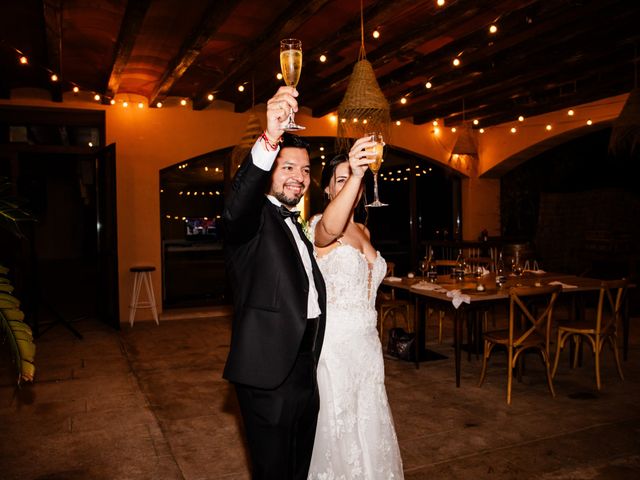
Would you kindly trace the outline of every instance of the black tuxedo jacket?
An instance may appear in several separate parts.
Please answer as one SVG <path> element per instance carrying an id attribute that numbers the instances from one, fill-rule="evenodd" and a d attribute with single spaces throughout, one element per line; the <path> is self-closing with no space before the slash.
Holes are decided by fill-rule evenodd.
<path id="1" fill-rule="evenodd" d="M 225 258 L 227 273 L 233 293 L 235 310 L 230 349 L 223 376 L 230 381 L 259 388 L 273 389 L 286 379 L 295 361 L 307 322 L 307 309 L 309 282 L 293 235 L 277 208 L 265 196 L 272 174 L 254 166 L 250 153 L 233 179 L 230 194 L 226 200 L 224 214 L 225 236 Z M 324 334 L 326 303 L 325 283 L 312 254 L 311 257 L 314 279 L 321 311 L 315 353 L 317 363 Z M 311 244 L 303 238 L 311 250 Z"/>

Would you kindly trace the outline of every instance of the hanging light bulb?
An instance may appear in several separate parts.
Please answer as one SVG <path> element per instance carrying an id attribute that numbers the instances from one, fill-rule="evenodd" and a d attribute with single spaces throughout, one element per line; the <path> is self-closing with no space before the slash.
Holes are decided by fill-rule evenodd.
<path id="1" fill-rule="evenodd" d="M 19 59 L 19 63 L 23 65 L 27 65 L 28 64 L 28 60 L 26 56 L 21 56 Z"/>

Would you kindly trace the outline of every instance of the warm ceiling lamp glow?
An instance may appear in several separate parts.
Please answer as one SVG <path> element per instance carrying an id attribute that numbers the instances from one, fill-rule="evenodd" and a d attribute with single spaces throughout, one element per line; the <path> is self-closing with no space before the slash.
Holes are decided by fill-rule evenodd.
<path id="1" fill-rule="evenodd" d="M 325 159 L 325 155 L 321 155 L 320 158 L 324 160 Z"/>
<path id="2" fill-rule="evenodd" d="M 207 97 L 208 101 L 212 101 L 214 99 L 214 95 L 213 94 L 209 94 Z"/>
<path id="3" fill-rule="evenodd" d="M 50 78 L 52 82 L 57 82 L 59 78 L 58 77 L 56 74 L 52 74 Z"/>
<path id="4" fill-rule="evenodd" d="M 110 102 L 111 105 L 115 105 L 116 102 L 115 99 L 111 99 Z"/>
<path id="5" fill-rule="evenodd" d="M 29 64 L 28 63 L 28 60 L 26 56 L 21 56 L 19 59 L 20 64 L 25 65 Z"/>
<path id="6" fill-rule="evenodd" d="M 241 92 L 243 92 L 245 89 L 244 85 L 239 85 L 238 87 L 238 91 Z"/>
<path id="7" fill-rule="evenodd" d="M 72 90 L 75 94 L 79 93 L 79 87 L 75 86 L 74 86 Z"/>
<path id="8" fill-rule="evenodd" d="M 592 125 L 592 123 L 593 123 L 591 119 L 588 119 L 586 123 L 588 124 L 586 125 Z"/>
<path id="9" fill-rule="evenodd" d="M 358 122 L 358 118 L 353 118 L 353 123 L 357 123 Z"/>
<path id="10" fill-rule="evenodd" d="M 380 36 L 380 34 L 378 30 L 374 30 L 372 34 L 372 35 L 374 39 L 378 39 Z"/>
<path id="11" fill-rule="evenodd" d="M 510 130 L 511 133 L 516 133 L 517 131 L 516 127 L 512 127 Z"/>
<path id="12" fill-rule="evenodd" d="M 162 104 L 163 106 L 162 102 L 157 102 L 156 105 L 157 108 L 162 108 Z"/>
<path id="13" fill-rule="evenodd" d="M 319 58 L 320 62 L 325 63 L 327 59 L 326 55 L 322 54 Z"/>
<path id="14" fill-rule="evenodd" d="M 183 98 L 180 102 L 181 106 L 185 106 L 187 105 L 187 101 L 184 99 Z"/>
<path id="15" fill-rule="evenodd" d="M 137 106 L 141 109 L 144 108 L 144 104 L 141 102 L 139 102 Z"/>
<path id="16" fill-rule="evenodd" d="M 101 98 L 99 94 L 95 94 L 94 96 L 94 100 L 96 101 L 100 101 Z"/>
<path id="17" fill-rule="evenodd" d="M 400 103 L 404 105 L 405 103 L 406 105 L 407 101 L 406 97 L 402 97 L 400 101 Z"/>
<path id="18" fill-rule="evenodd" d="M 495 34 L 497 31 L 497 26 L 493 24 L 489 27 L 489 31 L 491 34 Z"/>
<path id="19" fill-rule="evenodd" d="M 400 126 L 401 125 L 401 121 L 399 120 L 398 120 L 395 122 L 396 126 Z"/>
<path id="20" fill-rule="evenodd" d="M 324 151 L 324 147 L 322 145 L 319 149 L 320 151 Z"/>
<path id="21" fill-rule="evenodd" d="M 519 116 L 518 119 L 519 122 L 523 122 L 524 121 L 524 117 L 523 116 Z"/>
<path id="22" fill-rule="evenodd" d="M 452 133 L 455 133 L 457 131 L 456 127 L 452 127 L 451 130 Z"/>
<path id="23" fill-rule="evenodd" d="M 480 128 L 479 131 L 481 134 L 484 133 L 485 129 L 484 131 L 484 128 Z"/>
<path id="24" fill-rule="evenodd" d="M 552 130 L 552 126 L 551 124 L 547 124 L 545 128 L 546 128 L 547 132 L 548 131 Z"/>
<path id="25" fill-rule="evenodd" d="M 452 63 L 453 63 L 453 65 L 457 67 L 458 66 L 459 66 L 461 62 L 460 61 L 458 58 L 455 58 Z"/>
<path id="26" fill-rule="evenodd" d="M 283 76 L 282 77 L 282 73 L 278 72 L 276 75 L 276 77 L 278 80 L 282 80 Z"/>
<path id="27" fill-rule="evenodd" d="M 569 109 L 567 113 L 569 116 L 573 116 L 575 112 L 573 112 L 575 111 L 571 109 L 570 110 Z"/>
<path id="28" fill-rule="evenodd" d="M 479 123 L 480 122 L 476 119 L 474 119 L 473 122 L 474 125 L 478 125 Z"/>
<path id="29" fill-rule="evenodd" d="M 126 108 L 128 107 L 128 102 L 126 101 L 124 101 L 122 105 L 125 109 Z"/>
<path id="30" fill-rule="evenodd" d="M 425 87 L 428 89 L 432 88 L 432 83 L 429 81 L 425 83 Z"/>

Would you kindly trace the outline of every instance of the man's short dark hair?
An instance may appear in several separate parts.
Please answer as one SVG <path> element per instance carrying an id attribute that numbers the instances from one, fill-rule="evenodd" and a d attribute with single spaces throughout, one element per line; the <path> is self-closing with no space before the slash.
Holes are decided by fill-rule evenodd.
<path id="1" fill-rule="evenodd" d="M 282 141 L 280 145 L 281 150 L 285 148 L 298 148 L 305 149 L 309 155 L 310 153 L 310 144 L 305 140 L 301 137 L 296 135 L 285 132 L 282 136 Z"/>

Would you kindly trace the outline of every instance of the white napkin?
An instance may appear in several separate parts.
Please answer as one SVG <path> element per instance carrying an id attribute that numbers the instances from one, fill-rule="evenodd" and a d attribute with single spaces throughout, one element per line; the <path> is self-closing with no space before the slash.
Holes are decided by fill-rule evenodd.
<path id="1" fill-rule="evenodd" d="M 453 306 L 457 309 L 463 302 L 469 304 L 470 304 L 470 296 L 466 294 L 462 294 L 460 290 L 456 289 L 457 290 L 452 290 L 447 292 L 447 297 L 452 298 L 452 302 Z"/>
<path id="2" fill-rule="evenodd" d="M 578 288 L 578 286 L 576 285 L 566 284 L 559 281 L 551 281 L 553 282 L 549 282 L 548 285 L 558 285 L 562 286 L 563 289 L 567 289 Z"/>
<path id="3" fill-rule="evenodd" d="M 398 282 L 402 281 L 402 278 L 393 276 L 390 276 L 385 278 L 386 280 L 394 282 Z"/>
<path id="4" fill-rule="evenodd" d="M 482 276 L 485 276 L 490 274 L 491 273 L 490 270 L 484 267 L 482 267 Z"/>
<path id="5" fill-rule="evenodd" d="M 531 270 L 527 269 L 523 271 L 535 274 L 545 274 L 546 272 L 546 271 L 539 269 L 535 270 Z"/>

